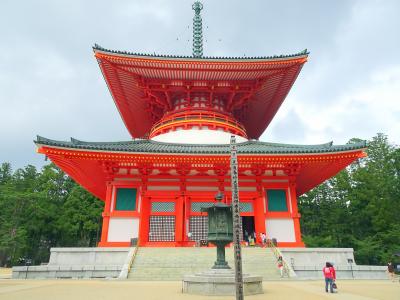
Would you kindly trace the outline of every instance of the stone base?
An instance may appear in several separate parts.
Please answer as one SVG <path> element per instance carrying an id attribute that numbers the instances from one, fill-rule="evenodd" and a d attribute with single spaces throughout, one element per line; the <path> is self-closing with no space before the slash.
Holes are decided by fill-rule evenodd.
<path id="1" fill-rule="evenodd" d="M 63 278 L 67 279 L 72 278 L 120 278 L 124 279 L 127 277 L 129 265 L 134 252 L 134 248 L 52 248 L 49 263 L 45 265 L 35 266 L 17 266 L 12 268 L 12 279 L 48 279 Z"/>
<path id="2" fill-rule="evenodd" d="M 202 295 L 235 295 L 236 288 L 235 285 L 235 275 L 233 270 L 229 269 L 213 269 L 193 275 L 185 275 L 183 281 L 183 293 Z M 261 294 L 263 293 L 262 282 L 262 276 L 252 276 L 247 274 L 243 274 L 243 287 L 244 295 L 250 295 Z"/>
<path id="3" fill-rule="evenodd" d="M 337 278 L 344 279 L 387 279 L 387 266 L 369 266 L 355 264 L 355 261 L 353 253 L 353 248 L 279 248 L 285 261 L 290 263 L 298 279 L 323 279 L 322 269 L 326 262 L 332 262 L 336 270 L 336 274 Z"/>

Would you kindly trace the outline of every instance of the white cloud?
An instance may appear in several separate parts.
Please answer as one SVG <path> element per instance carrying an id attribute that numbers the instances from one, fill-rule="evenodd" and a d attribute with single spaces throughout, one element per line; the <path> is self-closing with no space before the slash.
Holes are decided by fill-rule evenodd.
<path id="1" fill-rule="evenodd" d="M 95 41 L 107 48 L 152 53 L 191 54 L 191 27 L 192 15 L 191 2 L 180 0 L 63 1 L 39 0 L 34 2 L 26 2 L 22 11 L 20 1 L 5 1 L 0 12 L 0 114 L 0 161 L 11 161 L 17 168 L 30 163 L 41 164 L 43 157 L 34 153 L 32 139 L 38 134 L 51 138 L 65 140 L 71 136 L 84 140 L 100 141 L 125 140 L 129 137 L 105 84 L 90 47 Z M 205 40 L 205 54 L 222 56 L 287 54 L 307 48 L 311 50 L 310 60 L 305 66 L 292 90 L 263 136 L 263 140 L 287 143 L 319 143 L 331 140 L 341 144 L 353 137 L 369 139 L 377 132 L 386 132 L 393 141 L 400 143 L 398 98 L 400 94 L 399 55 L 400 2 L 395 0 L 379 1 L 368 0 L 352 1 L 254 1 L 251 6 L 247 2 L 227 0 L 213 1 L 207 0 L 203 13 Z"/>
<path id="2" fill-rule="evenodd" d="M 153 22 L 161 22 L 170 25 L 172 21 L 173 14 L 171 10 L 173 8 L 170 6 L 161 6 L 160 1 L 142 1 L 130 1 L 122 5 L 116 7 L 116 13 L 122 17 L 134 18 L 139 19 L 143 22 L 145 22 L 150 19 Z"/>
<path id="3" fill-rule="evenodd" d="M 311 51 L 310 59 L 271 126 L 272 136 L 283 141 L 292 142 L 293 138 L 283 130 L 276 131 L 284 126 L 275 124 L 284 124 L 289 121 L 285 119 L 288 111 L 295 111 L 299 118 L 299 125 L 305 128 L 305 134 L 304 143 L 318 143 L 332 140 L 336 143 L 344 143 L 353 137 L 369 139 L 378 132 L 388 134 L 390 139 L 397 143 L 400 143 L 400 117 L 399 113 L 400 77 L 400 62 L 398 51 L 400 44 L 399 34 L 400 22 L 396 15 L 399 10 L 399 2 L 393 1 L 356 1 L 345 18 L 338 20 L 337 25 L 331 33 L 332 37 L 323 48 L 315 52 Z"/>
<path id="4" fill-rule="evenodd" d="M 292 97 L 291 105 L 286 108 L 278 120 L 280 125 L 276 126 L 273 131 L 279 130 L 279 127 L 286 123 L 285 119 L 289 118 L 289 125 L 293 122 L 293 118 L 289 116 L 285 110 L 295 110 L 298 118 L 299 126 L 304 132 L 304 136 L 302 140 L 305 143 L 317 143 L 327 141 L 332 139 L 337 143 L 344 143 L 353 137 L 357 137 L 368 139 L 375 135 L 378 131 L 389 135 L 391 139 L 399 143 L 400 137 L 400 64 L 377 71 L 369 75 L 365 80 L 362 85 L 342 91 L 342 94 L 328 103 L 318 102 L 312 105 L 297 105 L 302 101 L 295 96 Z M 287 133 L 284 138 L 291 137 Z M 299 139 L 295 140 L 289 140 L 297 143 Z M 288 128 L 295 130 L 292 125 Z"/>

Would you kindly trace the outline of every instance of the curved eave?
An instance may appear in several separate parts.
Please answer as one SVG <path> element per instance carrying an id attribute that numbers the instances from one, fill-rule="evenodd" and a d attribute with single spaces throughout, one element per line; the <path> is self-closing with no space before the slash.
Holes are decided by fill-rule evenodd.
<path id="1" fill-rule="evenodd" d="M 95 53 L 101 53 L 117 57 L 139 59 L 160 60 L 173 61 L 200 62 L 247 62 L 251 61 L 256 62 L 271 61 L 269 62 L 276 61 L 292 59 L 305 58 L 308 56 L 309 52 L 307 49 L 294 54 L 284 55 L 262 56 L 250 57 L 220 57 L 204 56 L 199 58 L 191 56 L 168 55 L 158 54 L 154 54 L 138 53 L 126 51 L 113 50 L 104 48 L 97 44 L 92 48 Z"/>
<path id="2" fill-rule="evenodd" d="M 107 169 L 118 163 L 143 163 L 150 164 L 155 162 L 160 163 L 188 163 L 201 164 L 206 163 L 229 164 L 229 152 L 223 152 L 210 151 L 201 154 L 197 151 L 175 152 L 124 151 L 102 150 L 97 148 L 106 146 L 124 143 L 93 143 L 83 142 L 73 139 L 69 142 L 60 142 L 38 137 L 36 144 L 39 152 L 47 156 L 77 182 L 100 199 L 105 200 L 106 181 L 112 180 L 107 176 Z M 325 180 L 333 176 L 355 160 L 366 155 L 364 151 L 366 147 L 365 143 L 342 145 L 341 149 L 329 143 L 311 146 L 301 146 L 308 149 L 307 153 L 292 153 L 287 151 L 279 153 L 263 153 L 257 152 L 253 153 L 245 152 L 240 153 L 240 147 L 255 146 L 247 142 L 238 144 L 239 156 L 239 161 L 245 164 L 265 164 L 281 168 L 295 164 L 300 166 L 300 172 L 296 175 L 296 190 L 298 195 L 305 193 Z M 301 145 L 289 145 L 252 142 L 262 147 L 291 148 L 297 148 Z M 162 147 L 176 147 L 178 144 L 155 143 Z M 215 145 L 206 145 L 202 147 L 211 147 Z M 138 141 L 145 143 L 150 141 Z M 226 145 L 216 145 L 220 146 L 226 147 Z M 332 148 L 329 152 L 327 148 Z"/>
<path id="3" fill-rule="evenodd" d="M 102 150 L 79 148 L 73 148 L 56 146 L 52 146 L 37 144 L 38 152 L 45 154 L 45 152 L 40 149 L 56 149 L 60 150 L 71 151 L 69 154 L 74 152 L 79 153 L 85 153 L 85 154 L 93 152 L 98 157 L 105 157 L 111 155 L 123 155 L 127 156 L 126 159 L 128 159 L 132 156 L 138 155 L 159 156 L 176 156 L 174 157 L 182 156 L 186 157 L 197 156 L 216 156 L 225 157 L 229 156 L 229 153 L 209 152 L 191 153 L 174 151 L 161 153 L 163 152 L 137 151 L 130 151 L 106 150 L 108 151 Z M 300 153 L 298 152 L 274 152 L 262 153 L 261 151 L 257 152 L 238 152 L 237 156 L 250 156 L 278 158 L 283 157 L 299 157 L 322 156 L 326 155 L 327 156 L 334 154 L 336 155 L 352 153 L 359 152 L 363 152 L 367 149 L 358 149 L 354 150 L 332 151 L 313 151 Z M 364 155 L 360 155 L 359 157 L 364 157 Z"/>
<path id="4" fill-rule="evenodd" d="M 179 144 L 153 141 L 149 140 L 124 141 L 120 142 L 86 142 L 71 138 L 71 141 L 57 141 L 38 136 L 36 141 L 34 141 L 38 148 L 45 147 L 55 148 L 76 151 L 88 151 L 126 154 L 130 155 L 139 154 L 178 155 L 230 155 L 230 144 Z M 357 151 L 362 151 L 366 149 L 366 142 L 364 141 L 358 143 L 342 145 L 335 145 L 331 142 L 315 145 L 300 145 L 292 144 L 272 143 L 256 141 L 245 141 L 247 142 L 237 143 L 237 150 L 239 155 L 310 155 L 314 154 L 319 155 L 333 153 L 343 153 Z"/>
<path id="5" fill-rule="evenodd" d="M 132 137 L 139 138 L 146 136 L 155 122 L 159 121 L 161 116 L 154 120 L 149 114 L 147 97 L 143 87 L 143 82 L 149 80 L 172 83 L 179 82 L 184 86 L 189 82 L 216 83 L 220 82 L 233 88 L 238 82 L 251 83 L 253 91 L 251 97 L 244 102 L 237 100 L 241 103 L 232 111 L 236 117 L 241 119 L 249 138 L 259 138 L 270 123 L 292 86 L 308 57 L 308 52 L 304 51 L 297 54 L 284 56 L 241 58 L 223 57 L 206 57 L 202 58 L 148 55 L 106 50 L 102 48 L 94 48 L 95 56 L 117 107 L 126 126 Z M 246 104 L 246 116 L 240 116 L 242 108 Z"/>

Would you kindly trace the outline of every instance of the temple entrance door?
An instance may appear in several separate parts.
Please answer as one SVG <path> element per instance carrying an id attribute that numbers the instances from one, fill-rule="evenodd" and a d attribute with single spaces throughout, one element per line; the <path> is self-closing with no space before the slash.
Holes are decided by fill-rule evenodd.
<path id="1" fill-rule="evenodd" d="M 254 238 L 255 228 L 254 216 L 242 216 L 241 218 L 242 224 L 242 228 L 243 240 L 247 242 L 250 240 L 248 238 L 251 234 Z"/>
<path id="2" fill-rule="evenodd" d="M 191 234 L 190 240 L 198 243 L 202 240 L 207 240 L 208 230 L 208 216 L 191 216 L 189 220 L 189 230 Z"/>
<path id="3" fill-rule="evenodd" d="M 150 216 L 149 241 L 152 242 L 168 242 L 175 241 L 175 216 Z"/>
<path id="4" fill-rule="evenodd" d="M 177 235 L 176 231 L 177 225 L 177 221 L 179 221 L 179 215 L 177 211 L 180 207 L 177 202 L 174 196 L 170 194 L 164 193 L 162 194 L 158 191 L 152 193 L 152 196 L 149 202 L 148 207 L 148 230 L 147 241 L 151 243 L 169 243 L 171 244 L 177 241 Z"/>

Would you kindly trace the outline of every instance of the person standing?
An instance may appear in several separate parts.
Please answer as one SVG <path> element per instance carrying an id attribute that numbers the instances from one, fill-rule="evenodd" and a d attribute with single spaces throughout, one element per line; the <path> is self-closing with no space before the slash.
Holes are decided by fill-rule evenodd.
<path id="1" fill-rule="evenodd" d="M 280 275 L 282 279 L 283 276 L 283 260 L 282 256 L 279 256 L 277 262 L 278 269 L 280 270 Z"/>
<path id="2" fill-rule="evenodd" d="M 248 245 L 249 247 L 249 235 L 246 229 L 244 232 L 244 239 L 247 247 Z"/>
<path id="3" fill-rule="evenodd" d="M 255 240 L 253 236 L 254 235 L 249 235 L 248 240 L 249 238 L 249 246 L 255 246 Z"/>
<path id="4" fill-rule="evenodd" d="M 392 281 L 392 282 L 396 281 L 394 279 L 395 274 L 394 271 L 394 264 L 393 266 L 392 262 L 388 262 L 387 266 L 387 270 L 389 277 Z"/>
<path id="5" fill-rule="evenodd" d="M 326 262 L 326 266 L 323 269 L 323 273 L 325 280 L 325 291 L 328 292 L 328 286 L 331 293 L 333 293 L 333 283 L 336 279 L 336 273 L 334 268 L 332 264 L 328 262 Z"/>
<path id="6" fill-rule="evenodd" d="M 261 238 L 262 247 L 265 247 L 266 245 L 266 237 L 265 233 L 261 233 L 260 232 Z"/>

